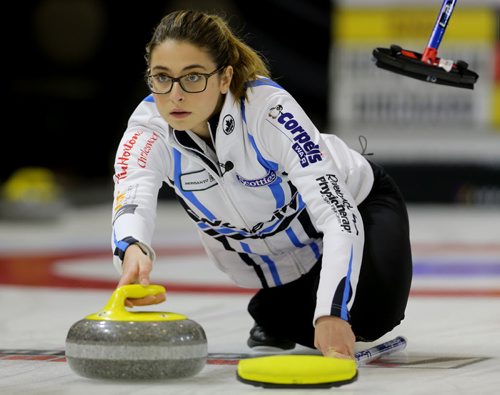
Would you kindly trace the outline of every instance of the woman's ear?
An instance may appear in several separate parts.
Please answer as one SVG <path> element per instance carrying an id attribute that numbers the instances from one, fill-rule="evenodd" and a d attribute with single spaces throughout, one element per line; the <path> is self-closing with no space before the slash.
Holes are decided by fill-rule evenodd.
<path id="1" fill-rule="evenodd" d="M 220 89 L 220 90 L 222 94 L 226 94 L 229 90 L 232 79 L 233 73 L 233 67 L 229 65 L 224 70 L 221 78 Z"/>

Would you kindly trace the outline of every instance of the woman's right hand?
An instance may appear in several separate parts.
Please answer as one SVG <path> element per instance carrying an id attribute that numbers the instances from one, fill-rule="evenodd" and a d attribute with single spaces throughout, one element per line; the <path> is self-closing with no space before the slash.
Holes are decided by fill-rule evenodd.
<path id="1" fill-rule="evenodd" d="M 141 250 L 139 246 L 132 244 L 126 249 L 122 265 L 123 272 L 118 284 L 117 287 L 130 284 L 138 283 L 145 286 L 150 285 L 150 274 L 152 270 L 152 260 Z M 151 305 L 161 303 L 166 300 L 166 295 L 162 293 L 163 294 L 151 295 L 141 298 L 130 298 L 125 301 L 127 307 Z"/>

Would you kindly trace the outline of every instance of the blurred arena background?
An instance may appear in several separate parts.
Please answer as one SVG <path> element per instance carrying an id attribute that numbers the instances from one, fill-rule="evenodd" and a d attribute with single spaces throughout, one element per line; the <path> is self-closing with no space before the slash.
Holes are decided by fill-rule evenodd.
<path id="1" fill-rule="evenodd" d="M 12 3 L 7 16 L 17 27 L 4 32 L 4 76 L 3 80 L 4 108 L 0 183 L 2 202 L 0 217 L 50 218 L 66 207 L 106 202 L 111 204 L 113 160 L 117 145 L 131 112 L 148 92 L 143 80 L 145 47 L 154 27 L 164 14 L 176 8 L 195 8 L 223 13 L 241 36 L 268 59 L 274 78 L 293 94 L 322 132 L 338 134 L 357 150 L 373 153 L 372 159 L 386 166 L 398 182 L 408 202 L 488 206 L 500 204 L 500 0 L 463 0 L 458 3 L 439 50 L 440 57 L 465 60 L 481 76 L 474 90 L 437 86 L 399 76 L 376 68 L 370 57 L 374 47 L 395 44 L 415 50 L 424 49 L 441 4 L 441 0 L 257 0 L 195 0 L 149 2 L 98 0 L 38 0 Z M 164 189 L 160 194 L 161 199 L 172 199 L 171 191 Z"/>

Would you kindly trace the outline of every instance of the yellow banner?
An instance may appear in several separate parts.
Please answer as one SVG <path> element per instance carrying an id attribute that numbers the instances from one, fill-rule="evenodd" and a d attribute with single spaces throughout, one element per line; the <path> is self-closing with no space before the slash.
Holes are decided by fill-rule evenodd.
<path id="1" fill-rule="evenodd" d="M 430 36 L 440 10 L 439 6 L 435 8 L 428 7 L 418 8 L 403 7 L 399 8 L 387 8 L 383 9 L 377 8 L 340 8 L 335 10 L 333 14 L 332 29 L 333 38 L 338 41 L 360 42 L 366 44 L 373 42 L 383 43 L 388 42 L 392 43 L 399 40 L 427 40 Z M 445 33 L 444 39 L 447 43 L 459 41 L 463 43 L 472 42 L 480 42 L 484 45 L 495 41 L 496 24 L 495 15 L 491 9 L 475 8 L 455 8 Z"/>

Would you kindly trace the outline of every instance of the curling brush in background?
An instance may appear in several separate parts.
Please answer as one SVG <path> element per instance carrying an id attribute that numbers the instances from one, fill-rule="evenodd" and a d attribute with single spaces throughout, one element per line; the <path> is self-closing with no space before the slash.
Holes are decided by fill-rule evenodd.
<path id="1" fill-rule="evenodd" d="M 388 48 L 375 48 L 373 51 L 373 59 L 377 67 L 399 74 L 431 83 L 469 89 L 473 89 L 478 78 L 478 74 L 468 69 L 468 64 L 462 60 L 455 61 L 445 59 L 438 57 L 438 49 L 450 20 L 457 1 L 458 0 L 444 0 L 427 45 L 423 53 L 420 53 L 402 48 L 398 45 L 393 44 Z"/>

